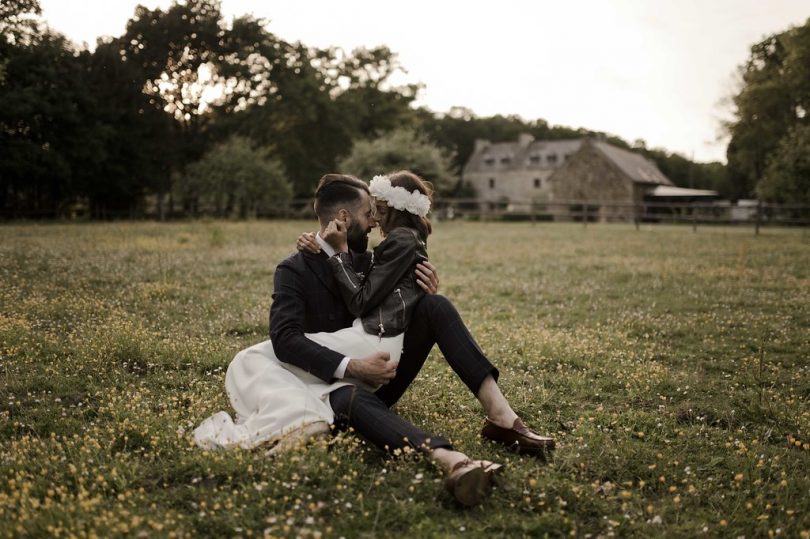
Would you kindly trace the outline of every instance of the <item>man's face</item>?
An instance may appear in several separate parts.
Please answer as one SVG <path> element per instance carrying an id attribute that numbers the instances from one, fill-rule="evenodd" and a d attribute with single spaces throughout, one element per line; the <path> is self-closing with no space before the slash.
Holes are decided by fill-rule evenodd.
<path id="1" fill-rule="evenodd" d="M 347 242 L 350 249 L 356 252 L 366 252 L 368 245 L 368 235 L 373 228 L 377 225 L 377 220 L 375 216 L 370 197 L 367 193 L 363 192 L 361 201 L 358 205 L 356 210 L 351 215 L 351 221 L 347 231 Z"/>

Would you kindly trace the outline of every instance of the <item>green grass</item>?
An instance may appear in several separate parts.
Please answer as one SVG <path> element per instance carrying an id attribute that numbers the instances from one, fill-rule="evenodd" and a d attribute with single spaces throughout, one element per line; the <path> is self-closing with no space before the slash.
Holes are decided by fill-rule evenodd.
<path id="1" fill-rule="evenodd" d="M 436 352 L 396 410 L 410 420 L 449 437 L 467 454 L 507 463 L 506 481 L 482 507 L 463 511 L 441 489 L 441 475 L 425 460 L 409 456 L 389 458 L 349 435 L 270 461 L 259 451 L 203 452 L 190 443 L 190 431 L 207 415 L 228 406 L 222 383 L 227 364 L 238 350 L 265 338 L 274 266 L 291 251 L 297 234 L 313 225 L 303 222 L 196 223 L 164 224 L 3 225 L 0 259 L 0 535 L 302 536 L 306 537 L 611 535 L 725 536 L 810 535 L 810 241 L 806 230 L 766 229 L 756 238 L 749 228 L 633 227 L 621 225 L 438 223 L 428 248 L 441 276 L 441 291 L 454 301 L 483 348 L 501 370 L 501 384 L 517 411 L 539 430 L 556 435 L 559 449 L 549 464 L 509 454 L 478 438 L 483 416 L 476 402 Z"/>

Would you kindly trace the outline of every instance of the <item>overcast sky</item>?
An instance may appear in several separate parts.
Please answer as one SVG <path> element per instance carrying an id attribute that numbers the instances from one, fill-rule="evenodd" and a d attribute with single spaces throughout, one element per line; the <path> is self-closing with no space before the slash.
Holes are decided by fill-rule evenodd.
<path id="1" fill-rule="evenodd" d="M 318 47 L 337 46 L 348 50 L 360 46 L 389 45 L 408 72 L 398 75 L 395 82 L 420 82 L 425 85 L 417 103 L 441 113 L 456 105 L 468 107 L 480 116 L 515 113 L 528 120 L 542 117 L 549 123 L 600 130 L 629 140 L 644 139 L 649 147 L 661 147 L 701 161 L 725 160 L 726 139 L 719 140 L 721 120 L 730 116 L 730 108 L 722 102 L 736 87 L 735 68 L 746 60 L 750 45 L 769 34 L 802 24 L 810 17 L 810 0 L 503 0 L 485 3 L 428 1 L 384 2 L 367 0 L 311 1 L 222 0 L 222 9 L 227 19 L 247 13 L 269 19 L 268 30 L 284 39 Z M 170 5 L 169 0 L 41 0 L 44 18 L 55 29 L 93 49 L 98 35 L 121 35 L 138 2 L 151 8 Z"/>

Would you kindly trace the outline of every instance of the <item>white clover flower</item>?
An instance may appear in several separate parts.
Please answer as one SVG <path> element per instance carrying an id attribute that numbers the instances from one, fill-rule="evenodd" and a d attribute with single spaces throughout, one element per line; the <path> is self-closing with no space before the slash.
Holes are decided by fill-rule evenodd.
<path id="1" fill-rule="evenodd" d="M 371 195 L 377 199 L 386 201 L 388 206 L 393 208 L 411 213 L 420 217 L 424 217 L 429 213 L 431 204 L 429 198 L 421 192 L 415 190 L 411 192 L 404 188 L 392 186 L 389 177 L 382 175 L 375 175 L 371 181 L 369 187 Z"/>

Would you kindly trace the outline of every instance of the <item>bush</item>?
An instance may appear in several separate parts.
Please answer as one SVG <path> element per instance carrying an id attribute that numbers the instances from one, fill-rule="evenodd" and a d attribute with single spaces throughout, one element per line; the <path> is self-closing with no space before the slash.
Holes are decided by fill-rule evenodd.
<path id="1" fill-rule="evenodd" d="M 350 155 L 339 163 L 339 170 L 369 180 L 375 175 L 387 173 L 402 169 L 410 170 L 433 183 L 436 190 L 445 193 L 454 187 L 454 179 L 450 169 L 451 156 L 412 130 L 400 129 L 371 141 L 360 141 L 356 142 Z"/>
<path id="2" fill-rule="evenodd" d="M 225 142 L 216 146 L 199 161 L 190 165 L 178 185 L 180 195 L 193 213 L 202 212 L 222 217 L 236 215 L 242 218 L 259 214 L 277 214 L 285 211 L 292 196 L 292 186 L 286 178 L 280 161 L 269 156 L 267 151 L 253 148 L 248 138 L 233 136 Z"/>

